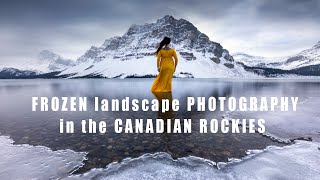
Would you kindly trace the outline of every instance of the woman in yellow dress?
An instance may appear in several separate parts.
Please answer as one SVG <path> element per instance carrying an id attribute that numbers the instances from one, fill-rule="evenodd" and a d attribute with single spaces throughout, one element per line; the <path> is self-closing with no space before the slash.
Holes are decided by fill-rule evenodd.
<path id="1" fill-rule="evenodd" d="M 178 60 L 176 52 L 174 49 L 169 47 L 171 40 L 169 37 L 163 37 L 165 38 L 161 41 L 159 46 L 156 52 L 157 54 L 157 65 L 158 71 L 159 73 L 154 82 L 151 88 L 152 93 L 153 92 L 171 92 L 172 90 L 172 81 L 173 73 L 175 72 L 178 62 Z"/>

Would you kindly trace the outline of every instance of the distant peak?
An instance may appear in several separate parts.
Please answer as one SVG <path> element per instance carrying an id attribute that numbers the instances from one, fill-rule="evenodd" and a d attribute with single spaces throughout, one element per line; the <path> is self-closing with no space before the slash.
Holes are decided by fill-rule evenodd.
<path id="1" fill-rule="evenodd" d="M 56 54 L 48 50 L 43 50 L 38 53 L 40 54 Z"/>
<path id="2" fill-rule="evenodd" d="M 42 50 L 38 55 L 38 60 L 43 61 L 52 62 L 62 60 L 64 60 L 61 56 L 48 50 Z"/>
<path id="3" fill-rule="evenodd" d="M 240 55 L 249 55 L 249 54 L 242 52 L 237 52 L 232 54 L 233 56 Z"/>
<path id="4" fill-rule="evenodd" d="M 43 50 L 41 51 L 40 51 L 38 55 L 38 59 L 42 60 L 55 59 L 59 57 L 60 56 L 48 50 Z"/>
<path id="5" fill-rule="evenodd" d="M 233 53 L 232 56 L 242 56 L 251 57 L 255 57 L 253 55 L 242 52 L 235 52 L 237 53 Z"/>

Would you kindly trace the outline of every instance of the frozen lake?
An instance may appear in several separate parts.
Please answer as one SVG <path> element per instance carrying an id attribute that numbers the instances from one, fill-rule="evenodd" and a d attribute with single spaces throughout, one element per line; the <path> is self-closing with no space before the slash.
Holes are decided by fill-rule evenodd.
<path id="1" fill-rule="evenodd" d="M 273 179 L 297 179 L 308 176 L 315 179 L 320 177 L 320 163 L 315 160 L 320 158 L 319 152 L 320 130 L 320 113 L 318 109 L 320 103 L 319 80 L 257 79 L 243 80 L 213 79 L 174 79 L 172 97 L 180 100 L 180 104 L 185 104 L 185 99 L 189 96 L 218 97 L 222 96 L 229 97 L 284 97 L 299 96 L 296 112 L 282 112 L 278 111 L 270 112 L 208 111 L 202 112 L 195 111 L 188 112 L 183 106 L 178 112 L 162 114 L 150 111 L 126 112 L 95 112 L 91 110 L 84 112 L 31 112 L 31 96 L 61 97 L 65 96 L 88 97 L 89 103 L 93 103 L 93 97 L 122 99 L 126 97 L 151 100 L 155 98 L 150 89 L 153 79 L 72 79 L 68 80 L 57 79 L 53 80 L 1 80 L 0 87 L 0 112 L 1 116 L 0 125 L 1 138 L 0 143 L 3 148 L 0 152 L 3 158 L 0 162 L 0 174 L 10 179 L 19 178 L 19 174 L 14 174 L 14 169 L 21 169 L 21 177 L 67 178 L 128 179 L 134 175 L 138 179 L 160 179 L 164 177 L 171 179 L 192 179 L 198 176 L 202 179 Z M 249 134 L 216 133 L 200 134 L 197 128 L 193 130 L 191 134 L 117 134 L 111 131 L 112 127 L 112 122 L 107 126 L 107 134 L 84 134 L 80 133 L 79 127 L 75 127 L 75 134 L 59 134 L 59 118 L 79 122 L 83 119 L 92 118 L 97 121 L 102 120 L 110 123 L 119 117 L 123 119 L 128 118 L 157 118 L 161 117 L 172 118 L 193 118 L 192 127 L 198 126 L 197 118 L 219 119 L 223 117 L 232 118 L 265 118 L 266 134 L 255 133 Z M 46 174 L 46 168 L 55 168 L 57 172 Z M 313 141 L 297 141 L 293 144 L 294 139 L 305 139 Z M 78 169 L 84 157 L 86 158 L 82 167 Z M 31 174 L 28 168 L 38 173 Z M 68 177 L 69 173 L 74 171 L 73 175 Z M 42 157 L 35 160 L 37 156 Z"/>

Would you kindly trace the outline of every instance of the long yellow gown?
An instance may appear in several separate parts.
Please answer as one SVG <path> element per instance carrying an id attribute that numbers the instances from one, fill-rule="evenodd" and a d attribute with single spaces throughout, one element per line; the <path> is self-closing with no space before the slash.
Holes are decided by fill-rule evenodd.
<path id="1" fill-rule="evenodd" d="M 175 68 L 175 65 L 178 61 L 177 55 L 175 50 L 173 48 L 169 49 L 162 49 L 158 52 L 157 57 L 157 67 L 160 68 L 160 72 L 154 81 L 153 86 L 152 84 L 151 91 L 154 92 L 171 92 L 172 90 L 172 79 Z"/>

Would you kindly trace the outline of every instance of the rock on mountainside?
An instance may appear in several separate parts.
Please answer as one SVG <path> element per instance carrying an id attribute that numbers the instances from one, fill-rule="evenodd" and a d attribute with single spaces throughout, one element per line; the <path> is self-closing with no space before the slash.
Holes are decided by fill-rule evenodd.
<path id="1" fill-rule="evenodd" d="M 198 78 L 223 77 L 235 77 L 254 76 L 253 74 L 245 71 L 242 66 L 234 63 L 233 57 L 228 54 L 230 53 L 218 43 L 209 40 L 208 36 L 200 32 L 193 24 L 186 20 L 182 19 L 176 19 L 168 15 L 154 22 L 142 25 L 132 25 L 122 37 L 115 37 L 108 39 L 99 47 L 92 46 L 86 53 L 77 59 L 76 65 L 63 71 L 60 75 L 69 75 L 73 78 L 82 77 L 101 77 L 114 78 L 143 77 L 153 77 L 158 73 L 156 70 L 156 60 L 155 51 L 158 44 L 165 36 L 171 37 L 172 41 L 172 47 L 176 49 L 179 57 L 179 64 L 175 73 L 175 77 L 194 77 Z"/>

